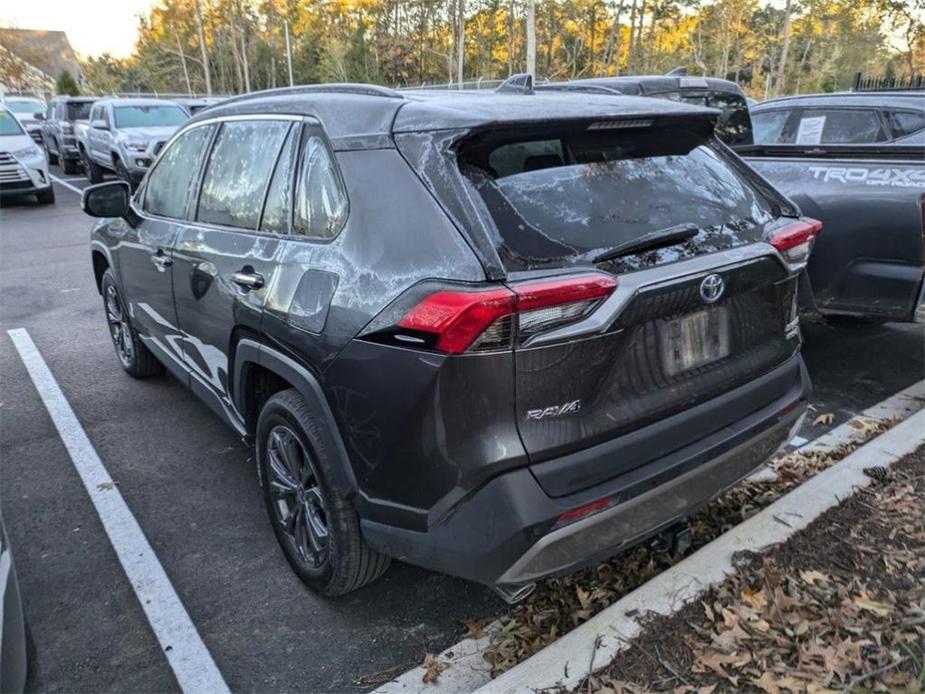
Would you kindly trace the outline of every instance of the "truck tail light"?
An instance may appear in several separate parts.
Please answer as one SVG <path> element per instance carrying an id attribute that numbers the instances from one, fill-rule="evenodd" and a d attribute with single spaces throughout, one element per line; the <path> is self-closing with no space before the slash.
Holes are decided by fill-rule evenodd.
<path id="1" fill-rule="evenodd" d="M 544 281 L 530 282 L 486 290 L 442 290 L 431 293 L 405 313 L 398 324 L 399 328 L 430 336 L 435 350 L 453 354 L 511 348 L 516 335 L 523 337 L 566 324 L 584 316 L 590 308 L 612 293 L 617 283 L 614 278 L 599 273 Z"/>
<path id="2" fill-rule="evenodd" d="M 771 237 L 770 242 L 784 257 L 790 263 L 795 264 L 804 263 L 808 260 L 817 236 L 822 232 L 822 225 L 820 221 L 810 218 L 802 218 L 801 220 L 777 232 Z"/>

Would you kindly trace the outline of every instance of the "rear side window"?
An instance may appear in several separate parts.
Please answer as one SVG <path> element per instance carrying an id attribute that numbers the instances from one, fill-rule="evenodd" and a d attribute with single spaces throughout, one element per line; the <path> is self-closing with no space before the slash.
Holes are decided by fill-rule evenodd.
<path id="1" fill-rule="evenodd" d="M 784 136 L 784 129 L 791 114 L 791 110 L 776 110 L 752 114 L 751 118 L 752 122 L 754 142 L 757 144 L 778 144 L 785 143 Z"/>
<path id="2" fill-rule="evenodd" d="M 88 118 L 90 110 L 92 106 L 92 102 L 74 102 L 67 104 L 67 120 L 83 120 Z"/>
<path id="3" fill-rule="evenodd" d="M 205 223 L 256 230 L 268 185 L 283 142 L 290 126 L 289 121 L 239 121 L 224 123 L 216 138 L 209 158 L 200 196 L 197 219 Z"/>
<path id="4" fill-rule="evenodd" d="M 676 128 L 644 128 L 568 132 L 519 142 L 503 142 L 503 135 L 491 134 L 463 149 L 462 170 L 475 183 L 500 234 L 502 255 L 519 259 L 517 265 L 531 267 L 568 259 L 590 258 L 611 247 L 679 225 L 695 225 L 706 235 L 726 237 L 729 246 L 756 240 L 767 222 L 775 216 L 777 209 L 734 168 L 725 154 L 702 134 Z"/>
<path id="5" fill-rule="evenodd" d="M 869 144 L 885 141 L 887 138 L 876 110 L 870 109 L 805 109 L 801 115 L 796 134 L 795 144 Z"/>
<path id="6" fill-rule="evenodd" d="M 717 120 L 716 133 L 720 140 L 731 146 L 753 144 L 752 124 L 747 103 L 744 97 L 738 94 L 715 92 L 698 93 L 697 91 L 668 92 L 663 97 L 685 103 L 718 109 L 722 112 Z M 663 96 L 658 93 L 652 96 Z"/>
<path id="7" fill-rule="evenodd" d="M 149 175 L 145 187 L 144 209 L 151 214 L 178 219 L 185 218 L 187 198 L 192 187 L 212 127 L 207 126 L 194 128 L 182 134 L 166 149 Z"/>
<path id="8" fill-rule="evenodd" d="M 345 221 L 348 207 L 346 195 L 333 160 L 322 139 L 318 135 L 312 134 L 305 138 L 299 168 L 293 229 L 294 233 L 317 239 L 329 239 L 337 234 Z"/>
<path id="9" fill-rule="evenodd" d="M 893 135 L 896 138 L 904 137 L 916 133 L 925 129 L 925 112 L 905 111 L 893 111 L 888 113 L 888 117 Z"/>

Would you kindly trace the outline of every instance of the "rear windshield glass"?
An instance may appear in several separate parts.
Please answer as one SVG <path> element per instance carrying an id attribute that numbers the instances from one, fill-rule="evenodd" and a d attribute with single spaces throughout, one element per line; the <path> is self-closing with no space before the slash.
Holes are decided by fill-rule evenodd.
<path id="1" fill-rule="evenodd" d="M 186 121 L 188 117 L 185 111 L 176 106 L 127 106 L 114 108 L 116 128 L 171 126 L 179 125 Z"/>
<path id="2" fill-rule="evenodd" d="M 67 104 L 67 120 L 85 120 L 89 119 L 89 115 L 93 102 L 72 102 Z"/>
<path id="3" fill-rule="evenodd" d="M 691 241 L 693 254 L 758 240 L 764 225 L 777 215 L 776 207 L 744 179 L 713 139 L 685 129 L 651 127 L 549 134 L 531 139 L 509 140 L 494 133 L 462 150 L 462 168 L 478 189 L 501 237 L 502 255 L 523 267 L 590 259 L 611 248 L 679 225 L 694 226 L 700 231 Z"/>
<path id="4" fill-rule="evenodd" d="M 722 112 L 717 122 L 716 131 L 717 136 L 728 145 L 748 145 L 753 143 L 752 125 L 747 103 L 744 97 L 737 94 L 718 92 L 675 91 L 675 92 L 657 93 L 650 96 L 665 98 L 685 103 L 719 109 Z"/>

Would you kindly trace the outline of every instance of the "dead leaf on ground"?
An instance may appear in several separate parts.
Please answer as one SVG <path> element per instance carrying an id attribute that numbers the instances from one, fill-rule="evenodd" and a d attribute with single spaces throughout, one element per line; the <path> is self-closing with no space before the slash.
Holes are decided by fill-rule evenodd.
<path id="1" fill-rule="evenodd" d="M 422 664 L 426 671 L 423 676 L 422 681 L 427 684 L 435 684 L 438 680 L 441 673 L 449 667 L 448 663 L 439 660 L 437 656 L 427 653 Z"/>
<path id="2" fill-rule="evenodd" d="M 825 413 L 816 417 L 812 424 L 817 425 L 829 425 L 833 423 L 835 417 L 833 413 Z"/>

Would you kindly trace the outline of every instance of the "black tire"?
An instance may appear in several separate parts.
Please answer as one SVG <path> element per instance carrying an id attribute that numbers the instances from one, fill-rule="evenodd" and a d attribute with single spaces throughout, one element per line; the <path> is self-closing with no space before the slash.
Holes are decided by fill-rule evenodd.
<path id="1" fill-rule="evenodd" d="M 391 559 L 371 549 L 363 539 L 357 514 L 350 502 L 338 494 L 330 484 L 330 465 L 337 464 L 325 447 L 319 432 L 319 424 L 296 389 L 287 389 L 272 396 L 263 407 L 257 424 L 256 447 L 258 470 L 267 510 L 274 532 L 287 560 L 294 571 L 305 584 L 322 595 L 333 596 L 351 592 L 373 581 L 385 572 Z M 323 536 L 314 531 L 320 525 L 325 531 Z"/>
<path id="2" fill-rule="evenodd" d="M 114 157 L 114 167 L 116 175 L 121 179 L 129 184 L 132 191 L 134 191 L 136 187 L 130 174 L 122 161 L 119 157 Z"/>
<path id="3" fill-rule="evenodd" d="M 36 196 L 39 204 L 46 205 L 55 203 L 55 193 L 52 185 L 47 188 L 36 193 Z"/>
<path id="4" fill-rule="evenodd" d="M 78 161 L 71 159 L 61 159 L 61 166 L 64 174 L 68 174 L 69 175 L 77 173 L 79 168 Z"/>
<path id="5" fill-rule="evenodd" d="M 164 371 L 164 367 L 145 346 L 132 326 L 117 286 L 111 269 L 106 269 L 101 280 L 101 289 L 106 317 L 116 354 L 124 370 L 134 378 L 143 378 L 159 374 Z"/>
<path id="6" fill-rule="evenodd" d="M 85 149 L 81 150 L 86 175 L 89 181 L 94 184 L 102 182 L 103 178 L 103 169 L 91 159 Z"/>
<path id="7" fill-rule="evenodd" d="M 45 148 L 48 161 L 49 165 L 57 165 L 59 162 L 59 157 L 57 151 L 53 153 L 49 144 L 50 140 L 45 140 Z"/>

